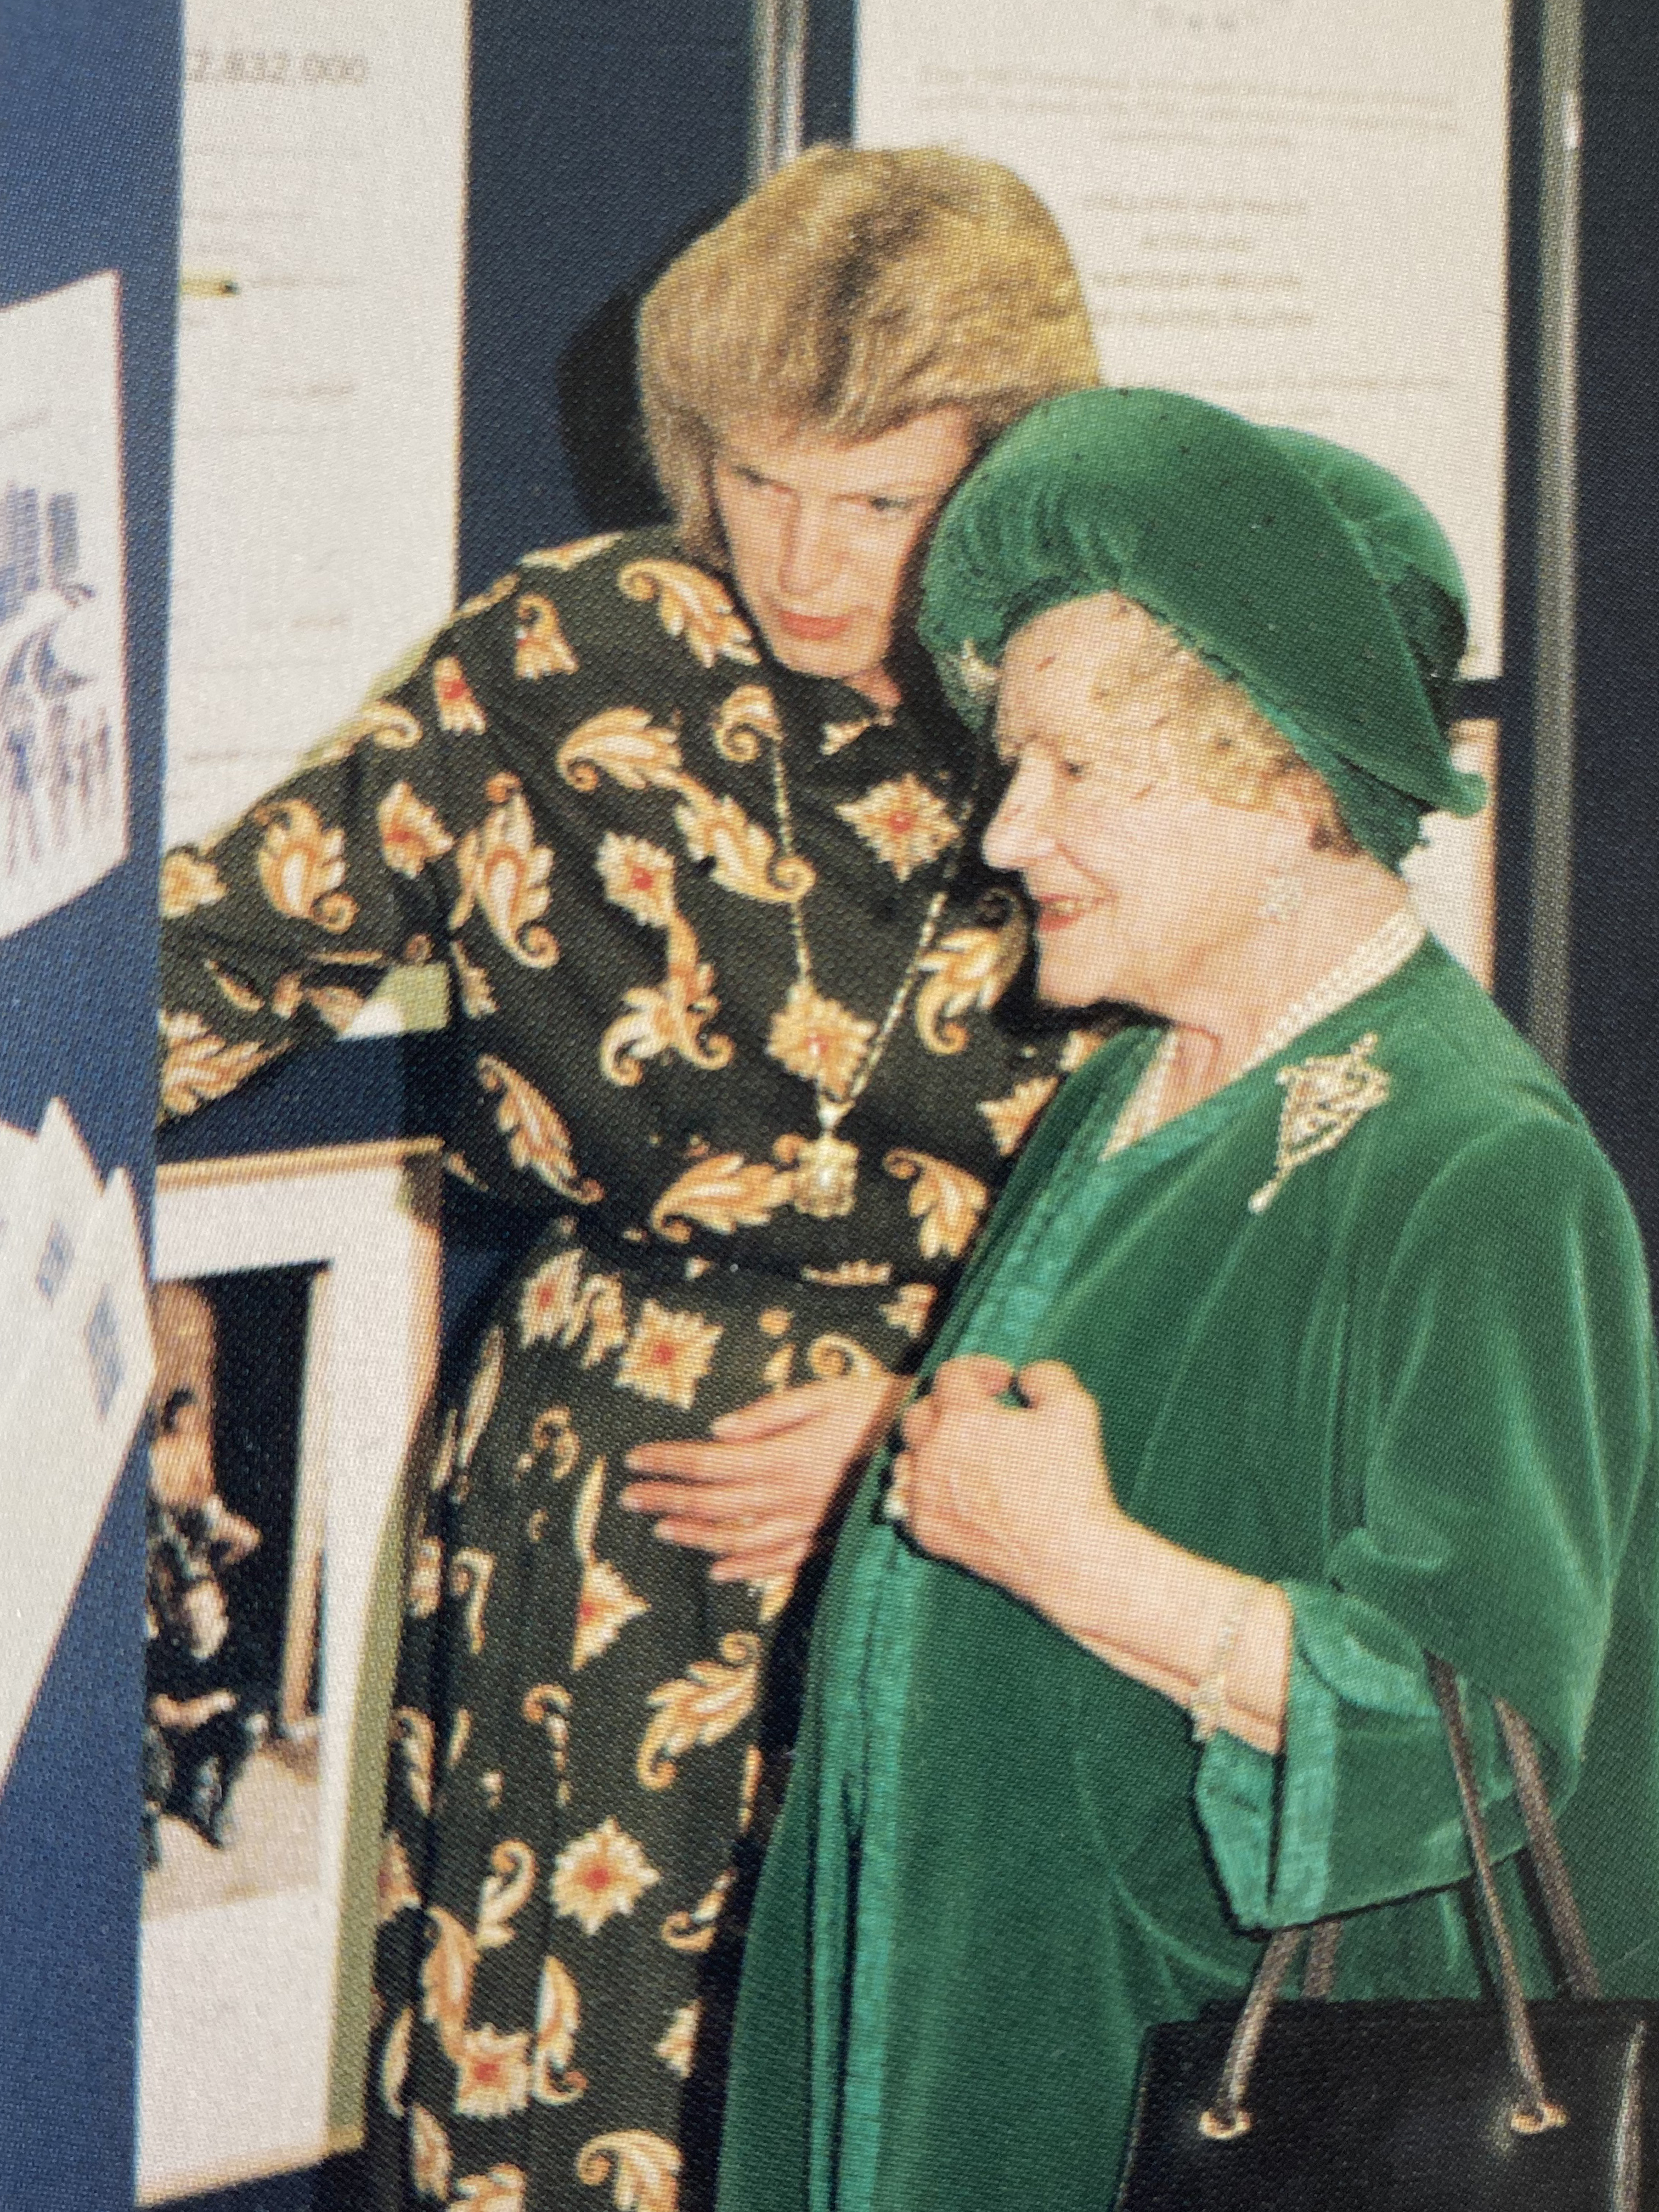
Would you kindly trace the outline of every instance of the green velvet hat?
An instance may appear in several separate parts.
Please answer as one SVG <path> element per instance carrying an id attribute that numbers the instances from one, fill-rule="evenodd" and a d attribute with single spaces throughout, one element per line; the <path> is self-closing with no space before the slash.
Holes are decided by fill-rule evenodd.
<path id="1" fill-rule="evenodd" d="M 953 699 L 974 727 L 984 726 L 994 700 L 997 666 L 1013 633 L 1054 605 L 1112 590 L 1140 605 L 1218 672 L 1238 681 L 1263 714 L 1328 783 L 1356 839 L 1392 869 L 1419 841 L 1424 812 L 1474 813 L 1485 800 L 1483 780 L 1454 768 L 1446 736 L 1453 683 L 1467 634 L 1467 599 L 1456 559 L 1435 520 L 1403 483 L 1364 457 L 1299 431 L 1265 428 L 1189 396 L 1153 389 L 1096 389 L 1068 394 L 1036 407 L 994 447 L 948 503 L 926 563 L 921 632 Z"/>

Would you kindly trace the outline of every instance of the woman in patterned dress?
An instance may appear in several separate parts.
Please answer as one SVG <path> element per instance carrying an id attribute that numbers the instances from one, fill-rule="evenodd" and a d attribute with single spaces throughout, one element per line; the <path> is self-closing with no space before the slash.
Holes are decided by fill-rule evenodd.
<path id="1" fill-rule="evenodd" d="M 390 966 L 447 960 L 464 1070 L 445 1131 L 455 1173 L 536 1212 L 545 1225 L 501 1298 L 443 1437 L 410 1565 L 382 1849 L 368 2164 L 374 2203 L 524 2212 L 593 2205 L 667 2212 L 710 2187 L 732 1931 L 716 1929 L 789 1717 L 815 1548 L 833 1498 L 885 1415 L 1026 1130 L 1090 1036 L 1023 1022 L 1025 915 L 976 851 L 990 798 L 984 756 L 934 690 L 908 629 L 912 574 L 943 498 L 988 441 L 1043 396 L 1094 380 L 1080 290 L 1052 220 L 1008 173 L 967 156 L 820 149 L 784 172 L 680 258 L 647 301 L 641 332 L 647 428 L 678 526 L 534 553 L 459 611 L 408 678 L 210 848 L 175 851 L 164 869 L 164 1106 L 182 1114 L 345 1024 Z M 631 1454 L 720 1422 L 723 1445 L 623 1498 Z"/>

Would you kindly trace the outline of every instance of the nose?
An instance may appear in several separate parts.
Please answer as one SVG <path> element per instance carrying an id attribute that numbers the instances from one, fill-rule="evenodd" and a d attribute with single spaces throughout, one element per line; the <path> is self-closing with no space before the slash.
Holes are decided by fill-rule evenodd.
<path id="1" fill-rule="evenodd" d="M 985 832 L 982 842 L 985 856 L 993 866 L 1013 872 L 1026 867 L 1050 849 L 1051 841 L 1045 825 L 1046 802 L 1050 776 L 1041 759 L 1030 753 L 1022 756 L 1013 778 Z"/>
<path id="2" fill-rule="evenodd" d="M 828 507 L 807 498 L 795 500 L 785 519 L 780 548 L 779 583 L 782 597 L 792 602 L 806 602 L 834 580 L 841 563 L 836 519 Z"/>

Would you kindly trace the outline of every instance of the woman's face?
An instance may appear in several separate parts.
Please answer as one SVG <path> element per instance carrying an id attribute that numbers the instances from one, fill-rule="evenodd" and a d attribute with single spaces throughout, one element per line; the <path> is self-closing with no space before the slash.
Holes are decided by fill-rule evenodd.
<path id="1" fill-rule="evenodd" d="M 898 693 L 888 668 L 896 622 L 909 577 L 942 505 L 973 457 L 970 426 L 965 410 L 951 406 L 932 411 L 871 440 L 847 446 L 775 423 L 746 419 L 727 432 L 713 467 L 714 495 L 740 594 L 777 660 L 802 673 L 847 681 L 884 708 L 897 703 Z"/>
<path id="2" fill-rule="evenodd" d="M 1243 940 L 1258 929 L 1268 878 L 1306 850 L 1306 828 L 1276 811 L 1222 805 L 1181 778 L 1159 727 L 1163 705 L 1146 680 L 1148 617 L 1113 594 L 1067 603 L 1036 618 L 1014 636 L 1003 659 L 997 722 L 999 748 L 1015 768 L 1013 781 L 985 836 L 985 852 L 994 866 L 1021 872 L 1036 906 L 1042 995 L 1062 1006 L 1109 1000 L 1174 1016 L 1211 979 L 1227 975 Z"/>

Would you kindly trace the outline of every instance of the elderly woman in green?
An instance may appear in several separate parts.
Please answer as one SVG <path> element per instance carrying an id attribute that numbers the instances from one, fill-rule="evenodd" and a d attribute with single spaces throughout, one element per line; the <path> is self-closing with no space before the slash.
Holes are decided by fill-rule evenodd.
<path id="1" fill-rule="evenodd" d="M 902 1425 L 902 1446 L 854 1504 L 819 1621 L 807 1727 L 750 1934 L 722 2169 L 722 2212 L 1098 2209 L 1121 2162 L 1143 2031 L 1245 1989 L 1264 1929 L 1356 1909 L 1338 1968 L 1338 1995 L 1472 1993 L 1479 1972 L 1455 1886 L 1465 1869 L 1454 1781 L 1424 1655 L 1519 1707 L 1540 1738 L 1593 1945 L 1613 1991 L 1659 1990 L 1652 1335 L 1638 1238 L 1615 1178 L 1561 1088 L 1413 915 L 1397 871 L 1426 811 L 1480 803 L 1449 758 L 1443 709 L 1464 635 L 1460 578 L 1441 532 L 1404 487 L 1352 454 L 1164 392 L 1114 391 L 1055 400 L 1006 435 L 946 510 L 927 570 L 924 635 L 1015 769 L 986 851 L 1024 876 L 1039 913 L 1042 990 L 1062 1004 L 1111 995 L 1143 1012 L 1065 1085 L 994 1217 Z M 1520 1830 L 1491 1728 L 1476 1745 L 1501 1848 Z"/>

